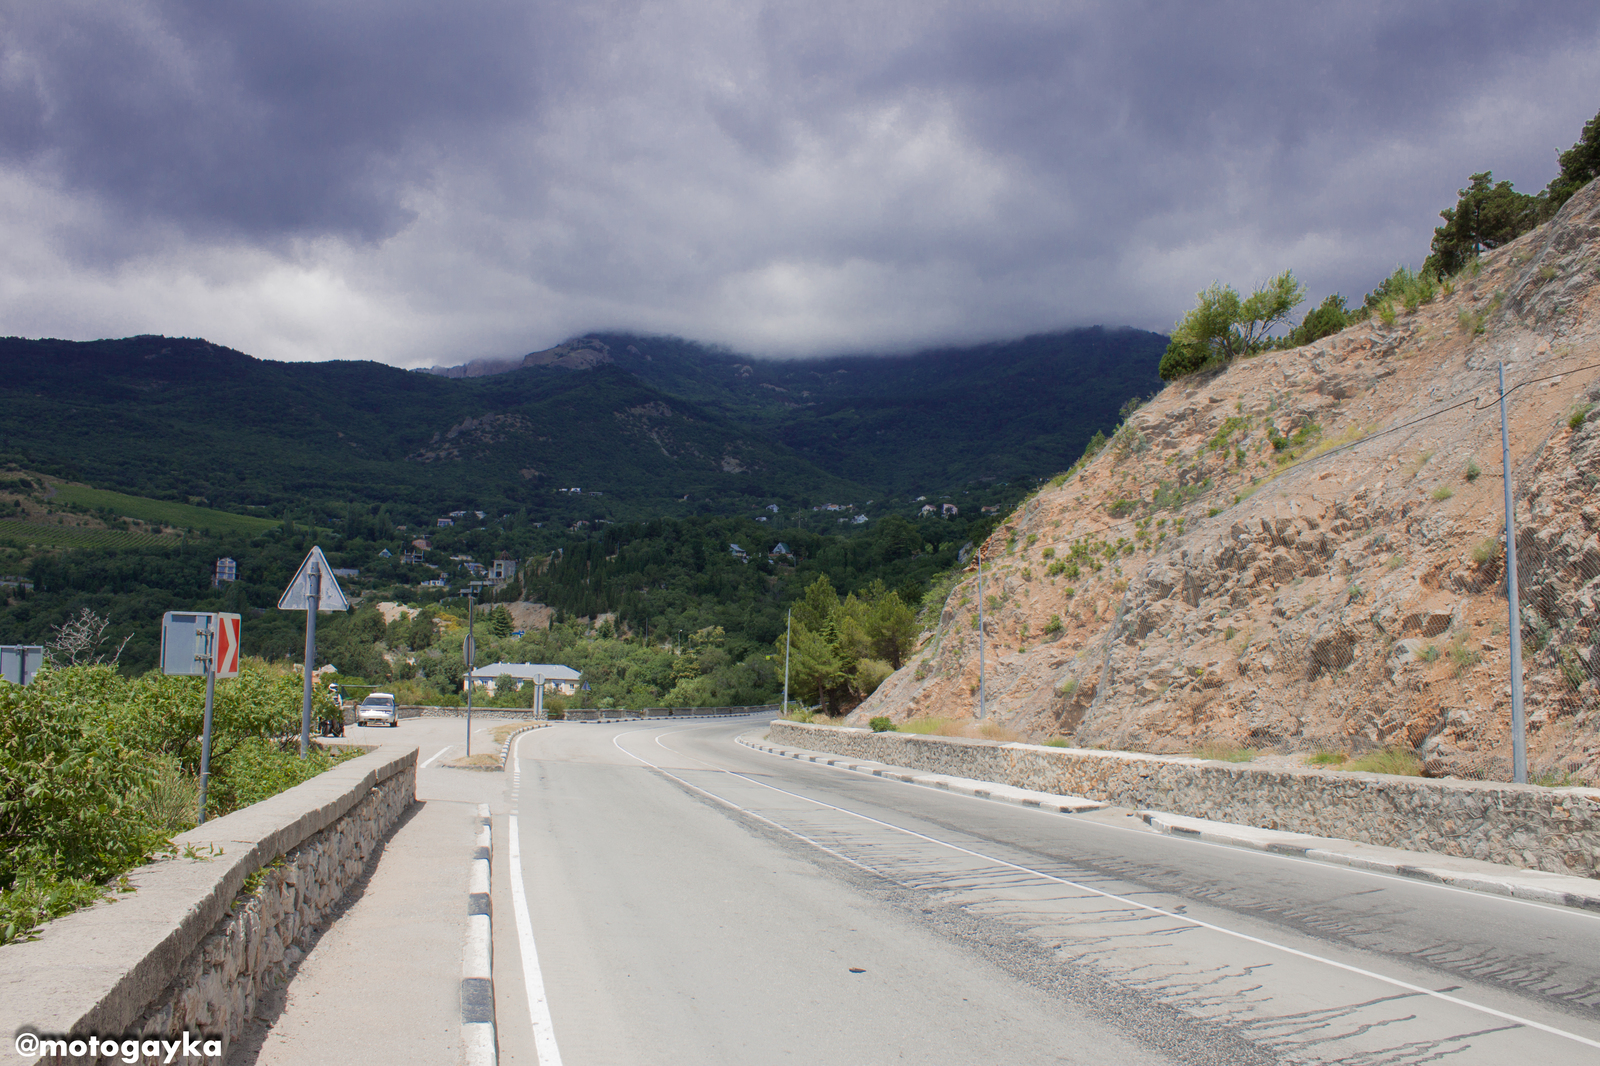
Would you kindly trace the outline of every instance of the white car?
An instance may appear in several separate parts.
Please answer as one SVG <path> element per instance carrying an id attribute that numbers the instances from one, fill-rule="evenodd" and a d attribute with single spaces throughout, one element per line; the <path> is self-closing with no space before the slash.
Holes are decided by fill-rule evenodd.
<path id="1" fill-rule="evenodd" d="M 356 709 L 357 725 L 362 726 L 380 723 L 394 727 L 398 727 L 398 711 L 394 695 L 388 693 L 374 692 L 364 699 Z"/>

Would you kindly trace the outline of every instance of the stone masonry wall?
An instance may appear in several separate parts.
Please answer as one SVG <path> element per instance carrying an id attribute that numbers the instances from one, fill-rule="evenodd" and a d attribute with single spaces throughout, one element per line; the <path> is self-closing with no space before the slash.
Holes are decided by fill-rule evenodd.
<path id="1" fill-rule="evenodd" d="M 33 939 L 0 946 L 0 1031 L 54 1037 L 124 1037 L 222 1040 L 225 1049 L 240 1035 L 270 991 L 280 988 L 348 890 L 362 875 L 380 843 L 415 800 L 417 749 L 397 743 L 379 747 L 264 801 L 216 819 L 173 839 L 179 854 L 130 871 L 127 881 L 133 892 L 46 924 Z"/>
<path id="2" fill-rule="evenodd" d="M 285 856 L 261 869 L 258 888 L 244 895 L 184 963 L 176 979 L 133 1028 L 140 1036 L 169 1037 L 186 1031 L 220 1035 L 227 1049 L 242 1033 L 268 992 L 285 986 L 290 973 L 324 928 L 324 920 L 363 873 L 377 845 L 415 798 L 415 767 L 411 767 L 374 786 L 356 807 Z"/>
<path id="3" fill-rule="evenodd" d="M 1473 782 L 1319 770 L 1272 770 L 1196 759 L 894 733 L 774 721 L 767 736 L 775 742 L 916 769 L 1059 794 L 1073 794 L 1113 804 L 1379 845 L 1440 853 L 1565 874 L 1600 878 L 1600 789 L 1559 789 L 1491 782 Z"/>

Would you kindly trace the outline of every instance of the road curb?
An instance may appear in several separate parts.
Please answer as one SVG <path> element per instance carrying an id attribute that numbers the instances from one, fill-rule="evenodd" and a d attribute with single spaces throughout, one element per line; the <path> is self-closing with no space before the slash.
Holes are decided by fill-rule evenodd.
<path id="1" fill-rule="evenodd" d="M 1486 871 L 1452 868 L 1474 860 L 1458 860 L 1451 856 L 1360 844 L 1356 842 L 1253 827 L 1141 809 L 1137 814 L 1147 825 L 1164 834 L 1189 837 L 1216 844 L 1266 851 L 1446 885 L 1464 890 L 1500 895 L 1527 901 L 1600 911 L 1600 884 L 1588 885 L 1590 879 L 1483 863 Z"/>
<path id="2" fill-rule="evenodd" d="M 1241 847 L 1435 883 L 1463 890 L 1499 895 L 1525 901 L 1600 911 L 1600 883 L 1587 878 L 1529 870 L 1480 861 L 1247 826 L 1141 809 L 1136 814 L 1155 831 L 1220 845 Z M 738 743 L 761 752 L 862 774 L 1061 813 L 1107 809 L 1110 805 L 1075 797 L 1057 796 L 964 779 L 922 774 L 879 763 L 801 749 L 792 749 L 741 736 Z"/>
<path id="3" fill-rule="evenodd" d="M 492 927 L 492 907 L 490 893 L 490 880 L 492 849 L 491 823 L 488 804 L 479 804 L 476 849 L 470 867 L 468 891 L 468 922 L 464 948 L 461 988 L 462 1039 L 466 1066 L 497 1066 L 497 1045 L 494 1009 Z"/>
<path id="4" fill-rule="evenodd" d="M 944 775 L 912 772 L 867 760 L 859 760 L 799 749 L 791 749 L 741 736 L 735 739 L 742 745 L 769 754 L 833 767 L 842 770 L 937 789 L 943 791 L 1064 814 L 1073 814 L 1105 809 L 1109 804 L 1077 796 L 1058 795 Z"/>
<path id="5" fill-rule="evenodd" d="M 517 737 L 529 731 L 547 726 L 549 722 L 536 722 L 523 727 L 508 735 L 504 743 L 500 745 L 498 753 L 499 764 L 491 766 L 462 766 L 449 763 L 440 763 L 439 768 L 443 769 L 460 770 L 472 772 L 503 772 L 507 765 L 511 744 Z"/>

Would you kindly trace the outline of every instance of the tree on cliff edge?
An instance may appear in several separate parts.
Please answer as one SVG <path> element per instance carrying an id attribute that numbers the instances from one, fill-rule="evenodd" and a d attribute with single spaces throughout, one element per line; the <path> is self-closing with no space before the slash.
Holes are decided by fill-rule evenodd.
<path id="1" fill-rule="evenodd" d="M 1236 357 L 1262 350 L 1269 343 L 1268 332 L 1304 300 L 1305 290 L 1287 269 L 1244 298 L 1233 288 L 1217 282 L 1198 294 L 1196 307 L 1177 323 L 1167 350 L 1158 368 L 1164 381 L 1196 372 L 1210 365 L 1222 365 Z"/>

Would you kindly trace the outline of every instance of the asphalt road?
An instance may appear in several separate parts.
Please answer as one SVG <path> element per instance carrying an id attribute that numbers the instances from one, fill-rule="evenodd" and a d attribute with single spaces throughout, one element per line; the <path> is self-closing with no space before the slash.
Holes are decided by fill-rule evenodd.
<path id="1" fill-rule="evenodd" d="M 951 1063 L 1600 1063 L 1600 916 L 1153 833 L 1124 811 L 1055 815 L 773 757 L 738 745 L 736 736 L 764 728 L 749 721 L 555 726 L 523 736 L 507 782 L 517 870 L 495 874 L 496 996 L 502 1063 Z M 519 887 L 527 926 L 513 921 Z"/>

